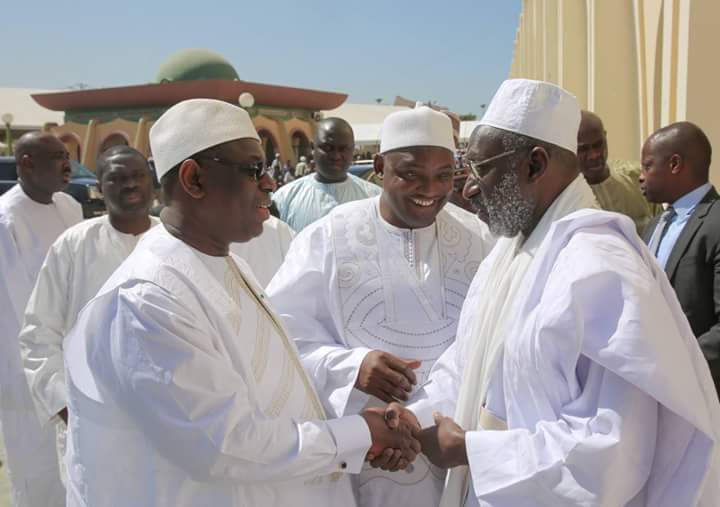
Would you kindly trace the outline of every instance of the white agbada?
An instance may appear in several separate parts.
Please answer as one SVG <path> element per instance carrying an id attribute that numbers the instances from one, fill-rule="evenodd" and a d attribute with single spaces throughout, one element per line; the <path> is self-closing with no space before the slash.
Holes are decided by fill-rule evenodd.
<path id="1" fill-rule="evenodd" d="M 273 216 L 263 223 L 263 231 L 261 235 L 244 243 L 232 243 L 229 250 L 244 259 L 251 268 L 254 276 L 260 283 L 265 288 L 282 264 L 289 249 L 291 242 L 296 234 L 286 223 Z"/>
<path id="2" fill-rule="evenodd" d="M 210 257 L 184 244 L 160 226 L 152 229 L 79 316 L 65 343 L 66 377 L 70 415 L 67 458 L 69 507 L 101 507 L 114 505 L 153 506 L 157 505 L 231 507 L 249 506 L 353 506 L 354 501 L 347 473 L 358 473 L 371 443 L 368 427 L 360 416 L 326 421 L 318 398 L 294 348 L 244 261 L 238 257 Z"/>
<path id="3" fill-rule="evenodd" d="M 0 290 L 5 293 L 1 299 L 11 303 L 0 306 L 0 416 L 15 507 L 64 505 L 64 491 L 59 474 L 56 452 L 54 424 L 41 425 L 37 417 L 23 370 L 18 337 L 25 307 L 46 254 L 51 245 L 64 230 L 82 220 L 82 208 L 70 195 L 55 192 L 51 204 L 38 203 L 29 198 L 18 184 L 0 197 Z"/>
<path id="4" fill-rule="evenodd" d="M 465 429 L 469 467 L 452 469 L 441 506 L 493 506 L 502 507 L 616 505 L 633 507 L 720 506 L 720 482 L 717 447 L 720 409 L 707 365 L 668 281 L 636 233 L 632 221 L 619 214 L 583 209 L 581 196 L 591 192 L 581 176 L 562 193 L 524 244 L 520 238 L 503 239 L 479 270 L 463 309 L 456 343 L 436 362 L 427 384 L 416 394 L 417 400 L 409 405 L 425 425 L 431 424 L 431 410 L 452 414 Z M 494 288 L 499 296 L 487 304 L 485 295 Z M 483 430 L 488 420 L 499 423 L 494 430 Z M 509 259 L 511 267 L 499 272 L 497 267 Z"/>
<path id="5" fill-rule="evenodd" d="M 120 232 L 112 226 L 107 215 L 82 222 L 65 231 L 52 245 L 47 255 L 26 308 L 23 327 L 19 337 L 25 372 L 38 413 L 43 425 L 67 405 L 64 374 L 62 340 L 74 323 L 79 312 L 90 299 L 95 296 L 102 285 L 133 250 L 142 235 L 133 235 Z M 151 227 L 160 223 L 156 217 L 150 217 Z"/>
<path id="6" fill-rule="evenodd" d="M 345 181 L 338 183 L 322 183 L 317 180 L 316 175 L 312 174 L 296 180 L 283 186 L 273 194 L 273 199 L 279 211 L 280 219 L 287 223 L 292 229 L 299 233 L 306 227 L 329 213 L 332 209 L 341 204 L 364 199 L 382 194 L 381 187 L 350 174 Z"/>
<path id="7" fill-rule="evenodd" d="M 474 273 L 494 242 L 486 226 L 469 213 L 448 203 L 431 226 L 413 230 L 394 227 L 381 218 L 378 197 L 339 206 L 327 216 L 306 228 L 294 241 L 286 260 L 268 288 L 273 305 L 282 316 L 299 349 L 305 368 L 310 372 L 327 411 L 336 416 L 359 413 L 366 405 L 384 405 L 381 401 L 354 388 L 361 363 L 370 350 L 384 350 L 401 358 L 422 360 L 422 365 L 416 372 L 419 384 L 423 382 L 434 362 L 454 340 L 460 309 Z M 437 505 L 445 474 L 420 456 L 409 470 L 391 473 L 366 466 L 356 481 L 359 505 Z"/>

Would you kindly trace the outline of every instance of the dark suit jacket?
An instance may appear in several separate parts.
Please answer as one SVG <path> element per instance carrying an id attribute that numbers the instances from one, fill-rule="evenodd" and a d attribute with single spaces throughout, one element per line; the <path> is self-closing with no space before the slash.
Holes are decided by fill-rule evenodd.
<path id="1" fill-rule="evenodd" d="M 714 187 L 700 201 L 680 235 L 669 256 L 665 270 L 687 318 L 709 364 L 718 394 L 720 391 L 720 197 Z M 648 243 L 660 217 L 655 217 L 648 225 L 644 233 L 644 240 Z"/>

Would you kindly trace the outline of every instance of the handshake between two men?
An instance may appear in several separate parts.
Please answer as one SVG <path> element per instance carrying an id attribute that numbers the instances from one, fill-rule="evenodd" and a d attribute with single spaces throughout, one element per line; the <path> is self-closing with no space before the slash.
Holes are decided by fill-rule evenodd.
<path id="1" fill-rule="evenodd" d="M 388 403 L 386 408 L 370 408 L 363 410 L 362 415 L 370 428 L 372 443 L 367 459 L 373 467 L 389 471 L 403 470 L 422 452 L 435 465 L 444 469 L 467 464 L 467 456 L 465 448 L 465 431 L 449 417 L 445 417 L 438 413 L 434 414 L 435 425 L 424 430 L 413 412 L 405 408 L 395 400 L 407 401 L 412 388 L 417 382 L 414 370 L 420 366 L 420 361 L 405 361 L 383 351 L 370 351 L 362 362 L 355 387 Z"/>

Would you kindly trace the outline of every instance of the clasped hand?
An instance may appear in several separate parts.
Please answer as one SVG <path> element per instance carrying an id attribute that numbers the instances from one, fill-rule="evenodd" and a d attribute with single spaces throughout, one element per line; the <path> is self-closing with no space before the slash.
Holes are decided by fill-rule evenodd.
<path id="1" fill-rule="evenodd" d="M 386 408 L 368 408 L 361 414 L 365 419 L 371 432 L 372 445 L 368 452 L 367 459 L 373 467 L 389 471 L 395 471 L 404 469 L 415 460 L 416 456 L 421 452 L 421 446 L 417 436 L 420 430 L 420 426 L 413 414 L 396 403 L 392 403 Z"/>

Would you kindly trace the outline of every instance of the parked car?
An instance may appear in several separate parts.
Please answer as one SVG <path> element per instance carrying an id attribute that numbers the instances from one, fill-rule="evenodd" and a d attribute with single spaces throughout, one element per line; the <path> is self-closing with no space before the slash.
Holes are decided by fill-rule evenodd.
<path id="1" fill-rule="evenodd" d="M 71 161 L 72 172 L 70 181 L 64 191 L 75 198 L 82 206 L 84 218 L 91 218 L 103 214 L 106 210 L 105 204 L 101 193 L 98 188 L 98 183 L 95 174 L 86 167 L 75 161 Z M 17 177 L 15 157 L 0 157 L 0 195 L 8 190 L 17 183 Z"/>
<path id="2" fill-rule="evenodd" d="M 348 170 L 349 173 L 361 178 L 368 180 L 372 173 L 374 169 L 372 160 L 355 160 Z"/>

